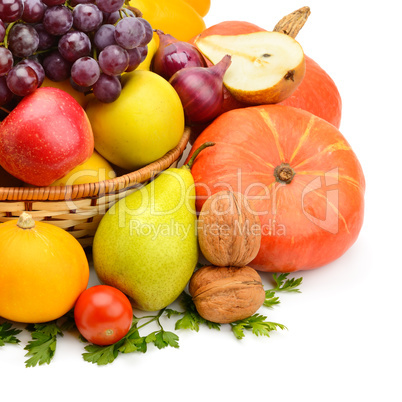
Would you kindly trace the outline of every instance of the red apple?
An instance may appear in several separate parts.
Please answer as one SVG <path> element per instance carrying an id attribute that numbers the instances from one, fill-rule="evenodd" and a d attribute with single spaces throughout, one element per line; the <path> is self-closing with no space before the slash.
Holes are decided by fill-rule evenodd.
<path id="1" fill-rule="evenodd" d="M 49 185 L 89 158 L 93 152 L 94 146 L 94 140 L 91 125 L 84 110 L 72 96 L 60 89 L 49 87 L 41 87 L 22 99 L 21 101 L 2 122 L 0 128 L 0 165 L 11 174 L 26 183 L 38 186 L 45 186 Z"/>

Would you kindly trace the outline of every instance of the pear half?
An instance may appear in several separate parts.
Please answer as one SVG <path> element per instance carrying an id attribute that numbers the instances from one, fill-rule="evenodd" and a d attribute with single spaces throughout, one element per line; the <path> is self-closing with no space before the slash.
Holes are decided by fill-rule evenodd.
<path id="1" fill-rule="evenodd" d="M 283 33 L 266 31 L 245 34 L 233 35 L 213 35 L 197 38 L 195 43 L 204 56 L 216 65 L 226 54 L 231 55 L 231 64 L 224 76 L 224 85 L 238 101 L 253 105 L 281 102 L 292 94 L 303 79 L 305 72 L 305 61 L 303 49 L 295 39 Z"/>

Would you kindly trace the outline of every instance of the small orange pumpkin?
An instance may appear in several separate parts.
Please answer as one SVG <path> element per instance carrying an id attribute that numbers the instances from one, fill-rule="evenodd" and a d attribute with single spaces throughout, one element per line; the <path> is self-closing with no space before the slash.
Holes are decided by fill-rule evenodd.
<path id="1" fill-rule="evenodd" d="M 18 220 L 13 220 L 0 224 L 0 253 L 1 257 L 0 272 L 0 316 L 12 321 L 28 323 L 37 323 L 49 321 L 59 318 L 70 310 L 74 305 L 78 297 L 87 287 L 89 276 L 89 264 L 85 253 L 79 242 L 70 234 L 66 231 L 49 223 L 41 222 L 34 222 L 32 216 L 27 213 L 23 212 Z"/>

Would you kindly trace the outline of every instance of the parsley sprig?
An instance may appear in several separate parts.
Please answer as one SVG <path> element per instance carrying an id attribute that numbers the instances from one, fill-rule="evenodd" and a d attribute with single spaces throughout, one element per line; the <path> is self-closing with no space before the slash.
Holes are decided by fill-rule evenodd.
<path id="1" fill-rule="evenodd" d="M 27 350 L 26 357 L 30 357 L 25 363 L 26 367 L 33 367 L 37 365 L 49 364 L 53 358 L 56 350 L 57 340 L 57 336 L 63 336 L 62 330 L 53 320 L 52 322 L 37 324 L 31 324 L 27 326 L 27 330 L 31 332 L 32 339 L 27 344 L 24 349 Z"/>
<path id="2" fill-rule="evenodd" d="M 179 348 L 179 336 L 172 332 L 165 330 L 161 322 L 162 317 L 172 318 L 176 316 L 175 330 L 187 329 L 198 332 L 203 324 L 211 329 L 220 330 L 222 325 L 228 325 L 237 339 L 243 339 L 247 330 L 257 336 L 269 336 L 272 331 L 288 329 L 282 324 L 268 321 L 266 316 L 257 313 L 245 319 L 228 324 L 219 324 L 206 320 L 199 315 L 190 295 L 184 291 L 178 299 L 183 311 L 165 307 L 154 315 L 147 315 L 140 317 L 133 315 L 132 325 L 128 333 L 120 341 L 108 346 L 101 346 L 89 344 L 84 347 L 85 351 L 82 355 L 84 360 L 93 364 L 102 365 L 110 364 L 121 354 L 137 352 L 146 353 L 149 344 L 153 344 L 156 348 L 161 349 L 168 347 Z M 63 336 L 63 331 L 76 330 L 73 312 L 72 310 L 59 320 L 38 324 L 30 324 L 25 328 L 31 332 L 31 339 L 24 348 L 27 352 L 25 356 L 29 357 L 25 363 L 26 367 L 33 367 L 37 365 L 49 364 L 55 355 L 58 338 Z M 265 291 L 265 297 L 264 306 L 270 308 L 280 303 L 277 292 L 291 292 L 300 293 L 299 286 L 302 282 L 302 278 L 288 278 L 288 273 L 273 274 L 273 287 Z M 0 346 L 9 343 L 17 344 L 21 341 L 16 336 L 22 331 L 12 327 L 12 323 L 4 322 L 0 327 Z M 153 322 L 159 328 L 142 336 L 144 328 Z M 87 341 L 81 337 L 82 341 Z"/>
<path id="3" fill-rule="evenodd" d="M 134 314 L 132 326 L 128 333 L 120 341 L 108 346 L 100 346 L 92 344 L 86 346 L 85 348 L 86 352 L 82 354 L 85 361 L 100 365 L 105 365 L 111 363 L 115 360 L 119 353 L 147 352 L 148 344 L 154 344 L 159 350 L 168 346 L 179 348 L 179 338 L 175 333 L 165 330 L 162 325 L 160 319 L 165 313 L 167 309 L 161 309 L 156 316 L 149 315 L 141 317 L 136 317 Z M 149 333 L 142 337 L 139 330 L 153 322 L 157 322 L 159 329 Z M 142 320 L 148 320 L 141 325 L 138 324 Z"/>
<path id="4" fill-rule="evenodd" d="M 303 277 L 297 278 L 292 278 L 288 279 L 289 273 L 282 273 L 278 275 L 274 273 L 272 277 L 275 283 L 274 287 L 265 291 L 266 296 L 263 305 L 270 308 L 280 303 L 279 297 L 275 295 L 278 292 L 291 292 L 300 293 L 299 287 L 302 282 Z"/>
<path id="5" fill-rule="evenodd" d="M 6 343 L 11 344 L 17 344 L 21 341 L 15 336 L 22 332 L 23 331 L 12 327 L 12 324 L 8 322 L 3 322 L 5 323 L 0 324 L 0 347 L 5 345 Z"/>
<path id="6" fill-rule="evenodd" d="M 263 315 L 258 314 L 254 314 L 254 315 L 243 320 L 240 320 L 229 324 L 231 325 L 232 331 L 237 339 L 242 339 L 245 335 L 244 330 L 250 330 L 254 335 L 259 336 L 261 335 L 269 337 L 271 331 L 275 331 L 279 328 L 283 330 L 287 328 L 283 325 L 278 323 L 267 321 L 267 317 Z"/>

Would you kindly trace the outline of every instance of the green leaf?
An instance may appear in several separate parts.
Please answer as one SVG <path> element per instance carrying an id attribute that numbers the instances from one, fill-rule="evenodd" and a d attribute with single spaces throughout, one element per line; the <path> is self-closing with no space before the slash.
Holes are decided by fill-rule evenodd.
<path id="1" fill-rule="evenodd" d="M 242 339 L 245 335 L 244 330 L 250 330 L 254 335 L 259 336 L 261 335 L 269 337 L 271 331 L 277 330 L 277 328 L 286 329 L 284 325 L 277 323 L 266 321 L 267 317 L 259 314 L 254 314 L 254 315 L 243 320 L 241 320 L 231 323 L 232 330 L 237 339 Z"/>
<path id="2" fill-rule="evenodd" d="M 85 361 L 90 362 L 94 364 L 101 365 L 105 365 L 113 362 L 118 354 L 118 350 L 115 344 L 108 346 L 100 346 L 91 344 L 87 346 L 86 345 L 85 349 L 88 353 L 83 353 L 82 355 Z"/>
<path id="3" fill-rule="evenodd" d="M 297 278 L 295 278 L 287 279 L 289 273 L 283 273 L 278 276 L 277 274 L 273 274 L 273 278 L 276 283 L 276 287 L 272 290 L 277 291 L 295 292 L 300 293 L 300 291 L 298 287 L 302 282 L 303 277 L 295 279 Z"/>
<path id="4" fill-rule="evenodd" d="M 168 331 L 163 331 L 163 336 L 162 334 L 163 340 L 167 346 L 170 346 L 175 348 L 179 348 L 179 342 L 178 344 L 179 338 L 175 333 Z"/>
<path id="5" fill-rule="evenodd" d="M 22 332 L 22 331 L 12 327 L 12 324 L 8 322 L 4 322 L 3 324 L 0 324 L 0 346 L 4 346 L 6 343 L 13 344 L 17 344 L 21 341 L 15 336 L 17 335 Z"/>
<path id="6" fill-rule="evenodd" d="M 175 329 L 189 329 L 198 332 L 201 324 L 205 324 L 211 329 L 215 329 L 220 330 L 220 324 L 214 323 L 210 321 L 206 320 L 200 316 L 194 304 L 190 295 L 185 292 L 183 292 L 181 296 L 180 302 L 183 307 L 186 311 L 179 313 L 184 316 L 175 323 Z"/>
<path id="7" fill-rule="evenodd" d="M 57 326 L 55 322 L 51 322 L 47 323 L 27 325 L 27 329 L 32 332 L 31 336 L 32 340 L 28 342 L 24 349 L 27 350 L 26 357 L 31 356 L 25 363 L 26 367 L 33 367 L 37 365 L 49 364 L 54 356 L 56 348 L 58 335 L 63 336 L 61 329 Z"/>
<path id="8" fill-rule="evenodd" d="M 263 304 L 266 307 L 272 308 L 273 306 L 278 304 L 280 303 L 279 299 L 280 298 L 275 296 L 275 291 L 271 289 L 265 291 L 265 300 Z"/>
<path id="9" fill-rule="evenodd" d="M 181 319 L 177 320 L 175 325 L 175 329 L 189 329 L 197 332 L 199 331 L 199 327 L 200 321 L 196 315 L 188 311 L 187 311 L 183 313 L 183 317 Z"/>
<path id="10" fill-rule="evenodd" d="M 182 315 L 182 312 L 176 311 L 178 310 L 170 309 L 166 308 L 165 311 L 166 314 L 168 318 L 170 318 L 175 315 Z"/>

